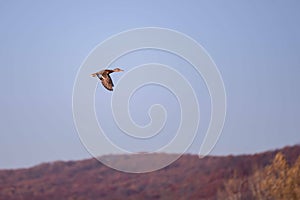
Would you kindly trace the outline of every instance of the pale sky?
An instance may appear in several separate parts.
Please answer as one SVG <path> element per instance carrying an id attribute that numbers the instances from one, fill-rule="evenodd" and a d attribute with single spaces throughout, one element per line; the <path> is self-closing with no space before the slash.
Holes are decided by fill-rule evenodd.
<path id="1" fill-rule="evenodd" d="M 300 87 L 300 26 L 299 1 L 260 1 L 90 1 L 8 1 L 0 1 L 0 51 L 1 93 L 0 104 L 1 108 L 0 159 L 0 168 L 13 168 L 28 167 L 44 162 L 59 160 L 77 160 L 91 157 L 81 142 L 75 128 L 72 115 L 72 91 L 77 72 L 83 61 L 94 47 L 112 35 L 132 28 L 149 27 L 161 27 L 175 30 L 190 36 L 205 48 L 220 70 L 225 85 L 227 96 L 227 116 L 222 135 L 210 155 L 220 155 L 254 153 L 300 143 Z M 151 85 L 135 94 L 131 106 L 132 116 L 139 124 L 146 124 L 148 119 L 146 114 L 148 107 L 160 101 L 170 112 L 165 132 L 172 132 L 176 129 L 178 122 L 177 104 L 172 95 L 165 89 Z M 165 52 L 150 51 L 136 52 L 113 63 L 113 67 L 124 66 L 126 71 L 135 65 L 150 62 L 168 62 L 180 71 L 186 63 Z M 194 76 L 193 71 L 184 71 L 185 75 L 197 89 L 200 106 L 204 114 L 203 123 L 207 123 L 209 119 L 209 97 L 202 80 Z M 107 104 L 111 94 L 100 87 L 96 91 L 97 107 Z M 108 129 L 114 130 L 114 125 L 105 121 L 110 119 L 109 108 L 105 106 L 107 117 L 98 112 L 99 121 Z M 200 132 L 188 153 L 196 153 L 203 138 Z M 128 142 L 117 136 L 111 136 L 122 146 L 131 146 Z M 117 81 L 123 74 L 115 74 L 113 80 Z"/>

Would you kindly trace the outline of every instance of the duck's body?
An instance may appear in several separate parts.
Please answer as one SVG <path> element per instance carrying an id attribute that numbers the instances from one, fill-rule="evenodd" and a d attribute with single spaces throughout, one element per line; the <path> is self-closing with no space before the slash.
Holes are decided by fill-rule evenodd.
<path id="1" fill-rule="evenodd" d="M 96 76 L 101 80 L 102 84 L 107 90 L 112 91 L 113 91 L 113 89 L 114 85 L 112 80 L 109 74 L 113 73 L 114 72 L 119 72 L 124 71 L 118 68 L 113 69 L 115 70 L 108 69 L 102 70 L 98 72 L 92 74 L 90 75 L 94 77 Z"/>

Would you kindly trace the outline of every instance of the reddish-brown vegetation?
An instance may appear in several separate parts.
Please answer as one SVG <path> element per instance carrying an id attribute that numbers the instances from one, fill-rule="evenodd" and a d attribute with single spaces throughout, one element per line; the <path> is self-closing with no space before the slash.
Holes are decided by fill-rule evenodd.
<path id="1" fill-rule="evenodd" d="M 275 155 L 279 151 L 271 151 L 259 154 L 249 155 L 220 157 L 210 156 L 200 159 L 195 155 L 185 155 L 169 166 L 163 169 L 154 172 L 142 174 L 132 174 L 119 172 L 103 165 L 95 159 L 84 160 L 82 161 L 57 162 L 42 164 L 28 169 L 10 170 L 0 170 L 0 200 L 33 200 L 64 199 L 69 200 L 128 199 L 218 199 L 219 191 L 226 191 L 224 183 L 233 178 L 237 178 L 241 180 L 253 174 L 255 170 L 262 168 L 271 163 Z M 285 148 L 280 150 L 290 164 L 294 163 L 297 158 L 300 154 L 300 146 L 295 146 Z M 159 159 L 164 159 L 170 155 L 158 154 Z M 248 193 L 247 188 L 240 187 L 244 193 Z M 123 156 L 118 156 L 118 162 L 122 162 Z"/>

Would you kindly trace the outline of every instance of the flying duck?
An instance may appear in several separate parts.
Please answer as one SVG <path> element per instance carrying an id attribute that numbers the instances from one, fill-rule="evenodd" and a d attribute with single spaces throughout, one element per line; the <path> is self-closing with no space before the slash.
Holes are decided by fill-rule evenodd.
<path id="1" fill-rule="evenodd" d="M 110 74 L 114 72 L 118 72 L 125 71 L 119 68 L 116 68 L 112 70 L 110 69 L 101 70 L 101 71 L 91 74 L 92 77 L 95 77 L 96 76 L 101 80 L 102 84 L 107 90 L 112 91 L 113 91 L 113 89 L 114 85 L 112 80 L 109 74 Z"/>

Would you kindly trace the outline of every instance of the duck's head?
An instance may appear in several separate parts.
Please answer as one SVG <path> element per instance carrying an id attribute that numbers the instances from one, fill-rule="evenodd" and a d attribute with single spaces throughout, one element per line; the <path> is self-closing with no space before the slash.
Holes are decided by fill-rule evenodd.
<path id="1" fill-rule="evenodd" d="M 112 71 L 117 72 L 118 72 L 125 71 L 119 68 L 116 68 Z"/>

